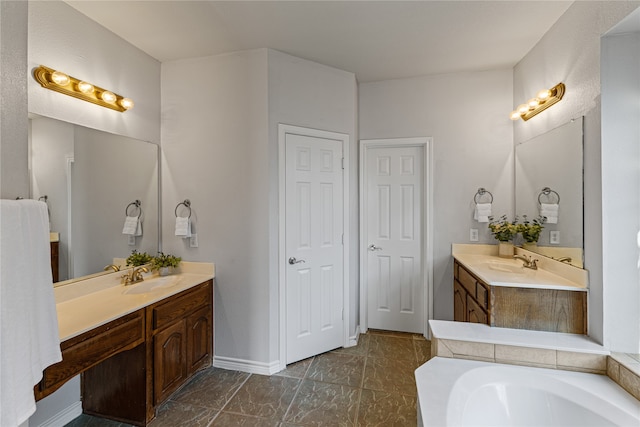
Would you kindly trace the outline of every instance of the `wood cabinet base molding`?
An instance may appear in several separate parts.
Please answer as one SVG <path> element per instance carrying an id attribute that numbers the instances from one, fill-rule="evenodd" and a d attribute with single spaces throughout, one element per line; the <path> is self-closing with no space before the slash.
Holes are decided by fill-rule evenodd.
<path id="1" fill-rule="evenodd" d="M 45 370 L 42 381 L 33 389 L 37 400 L 51 394 L 74 376 L 81 374 L 82 401 L 84 413 L 144 427 L 154 418 L 157 407 L 199 370 L 211 366 L 213 351 L 213 280 L 208 281 L 94 329 L 62 343 L 63 360 Z"/>

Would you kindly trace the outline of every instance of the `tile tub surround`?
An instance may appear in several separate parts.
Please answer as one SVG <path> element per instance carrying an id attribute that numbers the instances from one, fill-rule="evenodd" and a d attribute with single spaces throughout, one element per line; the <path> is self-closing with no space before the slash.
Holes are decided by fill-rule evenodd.
<path id="1" fill-rule="evenodd" d="M 499 363 L 574 371 L 607 375 L 615 382 L 640 401 L 640 355 L 632 355 L 620 353 L 611 353 L 602 346 L 583 335 L 546 332 L 489 327 L 485 325 L 457 322 L 432 320 L 429 322 L 431 331 L 431 356 L 465 359 Z"/>
<path id="2" fill-rule="evenodd" d="M 265 376 L 215 368 L 206 369 L 173 395 L 158 411 L 158 417 L 148 426 L 152 427 L 201 426 L 272 426 L 276 427 L 317 426 L 415 426 L 417 421 L 415 376 L 413 370 L 430 359 L 430 343 L 420 335 L 378 331 L 371 331 L 359 337 L 357 346 L 332 351 L 290 365 L 284 370 L 272 376 Z M 128 425 L 83 415 L 70 423 L 67 427 L 124 427 Z"/>

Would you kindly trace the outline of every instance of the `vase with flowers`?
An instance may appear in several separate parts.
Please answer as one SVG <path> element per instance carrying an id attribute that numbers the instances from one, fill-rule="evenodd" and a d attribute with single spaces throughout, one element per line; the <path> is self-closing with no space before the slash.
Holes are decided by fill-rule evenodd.
<path id="1" fill-rule="evenodd" d="M 499 243 L 499 256 L 504 257 L 512 257 L 514 252 L 513 239 L 518 232 L 519 231 L 517 221 L 517 217 L 512 221 L 508 220 L 506 215 L 502 215 L 498 220 L 494 220 L 491 216 L 488 226 L 492 233 Z"/>
<path id="2" fill-rule="evenodd" d="M 528 250 L 535 249 L 541 233 L 544 227 L 545 218 L 540 216 L 530 221 L 528 220 L 526 215 L 523 215 L 523 222 L 520 224 L 518 224 L 518 230 L 521 234 L 524 239 L 523 248 Z"/>

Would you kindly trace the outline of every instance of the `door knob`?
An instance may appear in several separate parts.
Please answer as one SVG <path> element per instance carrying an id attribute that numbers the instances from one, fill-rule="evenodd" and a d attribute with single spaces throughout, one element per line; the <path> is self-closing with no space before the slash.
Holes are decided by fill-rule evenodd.
<path id="1" fill-rule="evenodd" d="M 372 251 L 382 250 L 382 248 L 375 245 L 376 244 L 372 244 L 371 245 L 370 244 L 368 248 L 371 252 Z"/>
<path id="2" fill-rule="evenodd" d="M 288 260 L 288 263 L 292 265 L 299 263 L 305 263 L 305 260 L 298 260 L 294 257 L 290 257 Z"/>

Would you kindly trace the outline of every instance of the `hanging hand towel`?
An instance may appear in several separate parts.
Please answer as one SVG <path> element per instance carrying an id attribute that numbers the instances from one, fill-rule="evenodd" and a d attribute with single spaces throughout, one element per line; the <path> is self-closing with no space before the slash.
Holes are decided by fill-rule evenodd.
<path id="1" fill-rule="evenodd" d="M 42 378 L 42 371 L 48 366 L 61 360 L 59 332 L 50 261 L 50 247 L 47 208 L 43 202 L 32 200 L 0 200 L 0 261 L 1 265 L 0 278 L 1 293 L 0 306 L 0 426 L 16 426 L 25 422 L 36 409 L 33 388 Z"/>
<path id="2" fill-rule="evenodd" d="M 477 203 L 475 207 L 474 214 L 474 219 L 481 223 L 489 223 L 489 218 L 492 214 L 491 209 L 493 204 L 489 203 Z"/>
<path id="3" fill-rule="evenodd" d="M 136 221 L 136 228 L 134 236 L 142 236 L 142 221 L 138 218 Z"/>
<path id="4" fill-rule="evenodd" d="M 136 232 L 139 224 L 138 217 L 127 216 L 125 220 L 124 226 L 122 232 L 122 234 L 131 235 L 136 235 Z"/>
<path id="5" fill-rule="evenodd" d="M 190 218 L 186 217 L 176 217 L 175 231 L 175 235 L 180 237 L 187 238 L 191 238 L 191 227 Z"/>
<path id="6" fill-rule="evenodd" d="M 546 217 L 546 223 L 552 224 L 556 224 L 558 221 L 559 204 L 550 204 L 540 203 L 540 216 Z"/>

